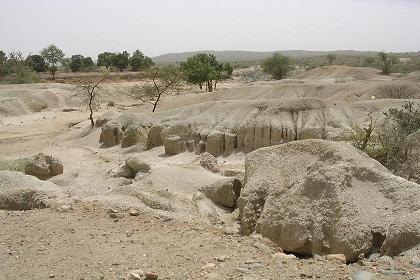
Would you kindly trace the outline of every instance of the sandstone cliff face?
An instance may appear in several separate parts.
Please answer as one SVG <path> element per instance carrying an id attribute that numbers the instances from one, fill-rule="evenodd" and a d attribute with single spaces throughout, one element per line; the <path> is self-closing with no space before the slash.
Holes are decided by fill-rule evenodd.
<path id="1" fill-rule="evenodd" d="M 303 140 L 257 150 L 247 155 L 246 164 L 245 184 L 238 202 L 240 212 L 241 230 L 244 234 L 259 233 L 280 245 L 283 250 L 305 255 L 340 253 L 345 254 L 348 261 L 355 261 L 360 254 L 369 254 L 376 251 L 386 254 L 394 255 L 417 244 L 420 240 L 419 210 L 420 206 L 420 186 L 393 175 L 378 162 L 372 159 L 349 144 L 319 140 Z"/>

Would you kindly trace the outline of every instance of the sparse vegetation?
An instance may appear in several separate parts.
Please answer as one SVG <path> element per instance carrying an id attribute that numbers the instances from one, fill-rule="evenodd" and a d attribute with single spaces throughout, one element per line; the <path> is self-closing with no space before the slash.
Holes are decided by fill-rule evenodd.
<path id="1" fill-rule="evenodd" d="M 288 107 L 288 112 L 293 126 L 294 138 L 293 140 L 297 141 L 302 139 L 302 135 L 308 119 L 309 113 L 310 108 L 298 105 L 292 105 Z"/>
<path id="2" fill-rule="evenodd" d="M 45 48 L 41 51 L 42 58 L 43 57 L 50 65 L 49 70 L 54 80 L 57 71 L 57 67 L 56 65 L 61 62 L 65 55 L 63 51 L 53 44 L 52 44 Z"/>
<path id="3" fill-rule="evenodd" d="M 333 64 L 337 57 L 336 55 L 330 53 L 330 55 L 329 53 L 326 57 L 328 61 L 329 65 L 333 65 Z"/>
<path id="4" fill-rule="evenodd" d="M 278 80 L 283 79 L 284 79 L 291 70 L 289 58 L 277 53 L 272 56 L 273 57 L 266 59 L 262 65 L 262 68 L 265 73 L 270 74 L 273 78 Z"/>
<path id="5" fill-rule="evenodd" d="M 406 83 L 400 82 L 391 82 L 393 83 L 382 84 L 377 87 L 378 95 L 379 98 L 400 99 L 406 99 L 415 98 L 419 93 L 419 89 Z"/>
<path id="6" fill-rule="evenodd" d="M 81 97 L 81 104 L 87 106 L 90 112 L 89 119 L 91 123 L 91 126 L 93 129 L 94 125 L 93 113 L 99 109 L 101 104 L 100 95 L 102 91 L 103 90 L 99 87 L 102 82 L 106 80 L 106 75 L 104 75 L 104 77 L 99 80 L 95 82 L 92 82 L 88 81 L 82 82 L 77 85 L 76 90 L 78 91 L 77 96 Z"/>
<path id="7" fill-rule="evenodd" d="M 188 58 L 186 62 L 181 64 L 181 68 L 184 74 L 186 79 L 188 83 L 197 84 L 202 90 L 204 84 L 207 92 L 211 92 L 216 89 L 218 81 L 230 78 L 232 75 L 233 70 L 232 66 L 228 63 L 224 64 L 217 61 L 215 56 L 210 54 L 203 53 L 199 53 Z"/>
<path id="8" fill-rule="evenodd" d="M 152 104 L 153 106 L 152 112 L 155 112 L 157 106 L 163 96 L 164 95 L 173 93 L 179 91 L 182 76 L 180 69 L 174 66 L 167 66 L 159 68 L 155 68 L 151 70 L 152 74 L 151 82 L 147 83 L 144 85 L 137 85 L 132 88 L 130 92 L 130 96 L 143 102 Z"/>

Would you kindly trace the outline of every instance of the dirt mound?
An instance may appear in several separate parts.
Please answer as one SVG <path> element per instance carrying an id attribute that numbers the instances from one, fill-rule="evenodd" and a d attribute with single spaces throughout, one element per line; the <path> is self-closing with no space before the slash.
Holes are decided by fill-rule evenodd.
<path id="1" fill-rule="evenodd" d="M 337 66 L 325 66 L 309 70 L 298 75 L 294 78 L 301 79 L 328 80 L 340 82 L 355 80 L 370 80 L 377 79 L 381 80 L 387 77 L 380 75 L 380 71 L 376 69 L 365 67 L 355 67 L 341 66 L 335 65 Z"/>
<path id="2" fill-rule="evenodd" d="M 38 208 L 45 208 L 50 206 L 55 200 L 59 196 L 60 190 L 56 185 L 50 182 L 45 182 L 31 176 L 16 172 L 10 171 L 0 171 L 0 209 L 11 210 L 28 210 Z"/>
<path id="3" fill-rule="evenodd" d="M 340 253 L 345 254 L 348 261 L 355 261 L 360 254 L 368 255 L 377 251 L 393 255 L 416 245 L 420 240 L 420 215 L 416 215 L 420 208 L 420 186 L 393 175 L 383 166 L 349 144 L 319 140 L 303 140 L 258 150 L 247 155 L 246 164 L 245 186 L 238 201 L 241 221 L 241 231 L 246 234 L 257 232 L 277 243 L 284 250 L 304 255 Z"/>
<path id="4" fill-rule="evenodd" d="M 22 85 L 0 85 L 0 115 L 11 116 L 18 116 L 55 108 L 80 106 L 80 102 L 78 98 L 74 98 L 73 86 L 62 84 L 26 84 Z"/>

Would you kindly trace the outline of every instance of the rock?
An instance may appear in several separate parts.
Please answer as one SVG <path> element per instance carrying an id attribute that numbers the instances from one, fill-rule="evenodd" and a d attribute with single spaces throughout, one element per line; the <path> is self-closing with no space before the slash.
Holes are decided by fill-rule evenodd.
<path id="1" fill-rule="evenodd" d="M 374 253 L 370 255 L 369 255 L 367 260 L 370 262 L 377 262 L 380 256 L 379 253 Z"/>
<path id="2" fill-rule="evenodd" d="M 337 261 L 344 264 L 346 263 L 346 256 L 343 254 L 328 254 L 327 256 L 326 254 L 326 259 L 332 261 Z"/>
<path id="3" fill-rule="evenodd" d="M 153 272 L 147 272 L 143 275 L 145 275 L 145 280 L 157 280 L 158 278 L 158 274 Z"/>
<path id="4" fill-rule="evenodd" d="M 241 185 L 240 181 L 234 178 L 223 178 L 210 185 L 204 186 L 199 189 L 203 194 L 213 202 L 218 205 L 230 208 L 235 208 L 237 204 L 237 199 L 239 198 L 241 190 Z"/>
<path id="5" fill-rule="evenodd" d="M 197 155 L 198 153 L 198 155 L 205 152 L 205 142 L 201 140 L 200 140 L 196 146 L 195 148 L 196 152 Z"/>
<path id="6" fill-rule="evenodd" d="M 227 133 L 224 136 L 224 149 L 223 156 L 228 156 L 232 154 L 235 150 L 237 146 L 237 137 L 235 134 L 231 134 Z"/>
<path id="7" fill-rule="evenodd" d="M 102 142 L 105 147 L 111 147 L 120 144 L 123 136 L 122 132 L 120 128 L 120 124 L 115 120 L 110 120 L 101 126 L 103 127 L 101 127 L 102 130 L 99 141 L 101 144 Z"/>
<path id="8" fill-rule="evenodd" d="M 138 211 L 135 209 L 130 209 L 128 213 L 129 213 L 130 216 L 139 216 L 140 215 L 139 211 Z"/>
<path id="9" fill-rule="evenodd" d="M 291 254 L 286 254 L 282 252 L 277 252 L 272 255 L 273 258 L 286 259 L 297 259 L 297 257 L 295 255 Z"/>
<path id="10" fill-rule="evenodd" d="M 322 140 L 302 140 L 271 147 L 261 148 L 247 155 L 245 165 L 245 185 L 238 200 L 241 225 L 240 231 L 244 234 L 259 233 L 277 243 L 283 250 L 305 255 L 343 253 L 348 262 L 356 261 L 360 253 L 368 255 L 372 252 L 381 250 L 381 254 L 393 255 L 419 243 L 420 186 L 392 174 L 383 166 L 349 144 Z"/>
<path id="11" fill-rule="evenodd" d="M 378 263 L 386 265 L 393 265 L 395 263 L 393 259 L 391 258 L 393 257 L 386 256 L 382 256 L 378 259 Z"/>
<path id="12" fill-rule="evenodd" d="M 262 243 L 259 242 L 255 242 L 251 245 L 256 248 L 262 252 L 267 253 L 272 253 L 273 251 L 270 247 Z"/>
<path id="13" fill-rule="evenodd" d="M 25 167 L 25 174 L 34 176 L 39 179 L 44 180 L 48 179 L 52 177 L 63 173 L 63 166 L 60 160 L 48 155 L 42 154 L 44 153 L 40 153 L 30 158 Z"/>
<path id="14" fill-rule="evenodd" d="M 151 171 L 151 168 L 149 164 L 143 161 L 137 156 L 132 156 L 126 160 L 126 164 L 136 175 L 138 171 L 139 172 L 147 173 Z"/>
<path id="15" fill-rule="evenodd" d="M 132 280 L 143 280 L 144 272 L 142 270 L 138 269 L 136 270 L 135 270 L 129 273 L 129 279 Z"/>
<path id="16" fill-rule="evenodd" d="M 186 147 L 185 142 L 180 136 L 168 136 L 170 137 L 164 139 L 163 143 L 165 148 L 165 154 L 170 155 L 175 155 L 186 151 Z"/>
<path id="17" fill-rule="evenodd" d="M 394 276 L 401 275 L 405 275 L 407 272 L 403 270 L 389 270 L 379 269 L 378 272 L 384 275 L 389 275 Z"/>
<path id="18" fill-rule="evenodd" d="M 72 212 L 73 210 L 72 206 L 67 204 L 63 204 L 65 205 L 60 205 L 57 209 L 58 212 L 67 213 Z"/>
<path id="19" fill-rule="evenodd" d="M 205 151 L 216 157 L 220 156 L 223 154 L 224 134 L 219 132 L 215 132 L 207 136 L 207 140 L 205 146 Z"/>
<path id="20" fill-rule="evenodd" d="M 56 200 L 62 196 L 61 190 L 58 186 L 51 182 L 46 181 L 42 181 L 35 177 L 16 172 L 3 170 L 5 171 L 0 171 L 0 209 L 7 210 L 27 210 L 45 208 L 49 207 L 54 204 Z"/>
<path id="21" fill-rule="evenodd" d="M 353 272 L 351 275 L 352 280 L 374 280 L 376 279 L 375 274 L 365 271 L 355 271 L 357 272 Z"/>
<path id="22" fill-rule="evenodd" d="M 220 255 L 222 256 L 218 256 L 214 258 L 216 261 L 221 262 L 225 262 L 230 259 L 229 257 L 225 255 Z"/>
<path id="23" fill-rule="evenodd" d="M 114 219 L 118 219 L 119 217 L 117 213 L 109 213 L 110 218 Z"/>
<path id="24" fill-rule="evenodd" d="M 415 256 L 410 260 L 410 264 L 414 266 L 416 268 L 420 268 L 420 258 L 419 256 Z"/>
<path id="25" fill-rule="evenodd" d="M 213 263 L 207 263 L 200 268 L 203 270 L 210 270 L 215 268 L 217 266 Z"/>
<path id="26" fill-rule="evenodd" d="M 208 170 L 214 173 L 218 173 L 220 170 L 217 159 L 212 155 L 209 153 L 205 152 L 200 155 L 197 160 L 198 160 L 199 165 Z"/>
<path id="27" fill-rule="evenodd" d="M 149 142 L 151 147 L 158 147 L 163 145 L 163 140 L 162 142 L 161 134 L 163 130 L 163 127 L 158 125 L 156 125 L 151 127 L 148 133 L 148 142 Z"/>
<path id="28" fill-rule="evenodd" d="M 192 152 L 196 151 L 195 150 L 195 141 L 193 140 L 187 140 L 186 143 L 186 150 L 191 153 Z"/>

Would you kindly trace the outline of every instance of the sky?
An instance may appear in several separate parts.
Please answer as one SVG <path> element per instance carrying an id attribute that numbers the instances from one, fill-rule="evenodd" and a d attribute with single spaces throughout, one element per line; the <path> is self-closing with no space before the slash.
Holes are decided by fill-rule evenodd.
<path id="1" fill-rule="evenodd" d="M 125 50 L 132 52 L 139 49 L 149 56 L 155 56 L 166 53 L 205 50 L 247 50 L 251 51 L 300 50 L 330 50 L 413 51 L 420 51 L 420 0 L 244 0 L 77 0 L 0 0 L 0 49 L 6 52 L 19 51 L 26 55 L 30 53 L 34 54 L 53 42 L 69 56 L 78 53 L 96 58 L 98 53 L 109 51 L 115 52 Z"/>

